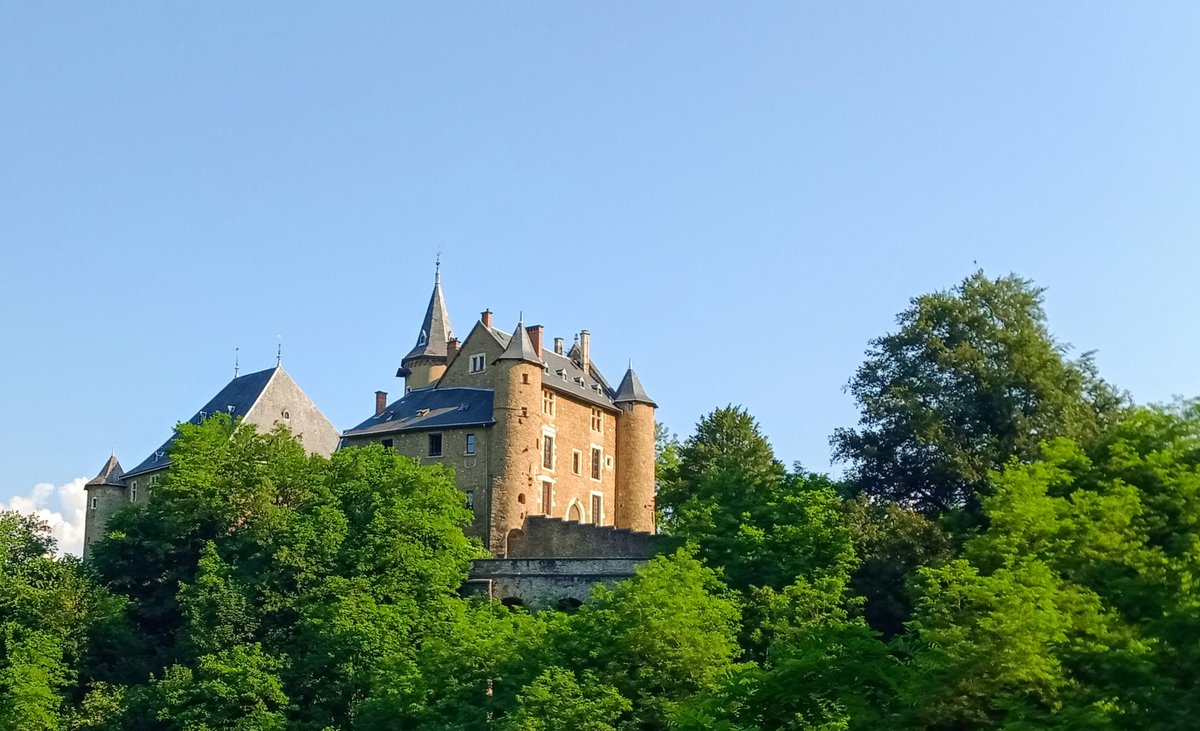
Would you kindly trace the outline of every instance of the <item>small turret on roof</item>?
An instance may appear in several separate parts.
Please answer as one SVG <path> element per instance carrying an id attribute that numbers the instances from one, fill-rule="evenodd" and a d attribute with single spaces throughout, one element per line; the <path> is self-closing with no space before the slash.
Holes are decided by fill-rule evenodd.
<path id="1" fill-rule="evenodd" d="M 103 486 L 124 486 L 123 478 L 124 472 L 115 456 L 112 454 L 96 477 L 86 483 L 84 487 Z"/>
<path id="2" fill-rule="evenodd" d="M 644 403 L 657 408 L 657 404 L 648 396 L 635 372 L 631 363 L 617 389 L 613 401 L 618 404 L 625 403 Z"/>
<path id="3" fill-rule="evenodd" d="M 516 360 L 528 362 L 540 366 L 544 364 L 537 355 L 529 336 L 524 326 L 522 318 L 519 322 L 503 353 L 498 357 L 496 361 L 509 360 Z"/>
<path id="4" fill-rule="evenodd" d="M 447 358 L 447 348 L 452 332 L 452 328 L 440 283 L 440 266 L 435 271 L 435 285 L 421 327 L 416 344 L 403 359 L 399 375 L 405 375 L 404 371 L 409 370 L 407 365 L 411 360 L 427 358 L 442 359 Z"/>

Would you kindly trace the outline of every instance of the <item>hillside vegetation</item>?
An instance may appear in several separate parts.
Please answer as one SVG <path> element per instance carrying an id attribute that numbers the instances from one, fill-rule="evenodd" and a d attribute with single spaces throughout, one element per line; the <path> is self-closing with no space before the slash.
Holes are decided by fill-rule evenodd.
<path id="1" fill-rule="evenodd" d="M 1048 332 L 1039 289 L 1016 277 L 989 279 L 980 272 L 948 291 L 917 297 L 898 318 L 896 330 L 875 339 L 847 388 L 860 407 L 860 421 L 832 435 L 832 448 L 847 469 L 841 480 L 781 463 L 751 415 L 737 406 L 716 408 L 682 442 L 659 430 L 659 525 L 675 544 L 625 583 L 598 589 L 584 605 L 528 611 L 457 594 L 479 545 L 462 534 L 470 518 L 451 474 L 374 446 L 309 457 L 284 429 L 262 436 L 221 416 L 181 428 L 171 468 L 147 502 L 117 514 L 87 564 L 55 556 L 48 528 L 28 516 L 0 512 L 0 731 L 249 731 L 518 730 L 551 731 L 885 729 L 1194 729 L 1200 720 L 1200 409 L 1195 402 L 1140 407 L 1102 380 L 1089 356 L 1075 357 Z"/>

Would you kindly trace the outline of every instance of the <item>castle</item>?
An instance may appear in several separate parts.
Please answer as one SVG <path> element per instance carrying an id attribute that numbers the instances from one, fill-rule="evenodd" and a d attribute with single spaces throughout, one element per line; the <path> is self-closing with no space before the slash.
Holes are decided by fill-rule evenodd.
<path id="1" fill-rule="evenodd" d="M 438 270 L 415 346 L 403 358 L 396 375 L 404 379 L 404 395 L 390 404 L 384 391 L 376 391 L 373 415 L 341 435 L 277 362 L 276 368 L 236 377 L 190 419 L 194 424 L 221 410 L 264 431 L 284 422 L 311 453 L 329 454 L 335 449 L 379 443 L 422 462 L 451 465 L 474 519 L 467 532 L 480 538 L 494 559 L 477 563 L 472 573 L 475 590 L 498 596 L 521 596 L 548 585 L 535 577 L 557 575 L 548 581 L 577 597 L 596 580 L 620 579 L 654 551 L 655 405 L 630 366 L 615 390 L 591 360 L 590 332 L 582 330 L 567 350 L 561 337 L 547 348 L 542 327 L 518 324 L 511 334 L 494 327 L 491 311 L 484 311 L 464 340 L 454 337 Z M 171 439 L 127 473 L 113 456 L 87 485 L 88 511 L 85 527 L 85 548 L 102 535 L 109 516 L 126 505 L 147 499 L 159 475 L 168 468 Z"/>

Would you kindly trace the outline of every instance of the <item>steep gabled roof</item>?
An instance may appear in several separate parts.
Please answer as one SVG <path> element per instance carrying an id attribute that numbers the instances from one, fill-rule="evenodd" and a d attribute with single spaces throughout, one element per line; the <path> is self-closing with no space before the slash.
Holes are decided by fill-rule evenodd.
<path id="1" fill-rule="evenodd" d="M 379 435 L 401 431 L 445 428 L 493 424 L 493 412 L 494 390 L 488 389 L 461 387 L 443 387 L 415 390 L 386 407 L 382 414 L 375 415 L 344 433 L 343 437 L 357 437 L 369 435 Z"/>
<path id="2" fill-rule="evenodd" d="M 657 404 L 648 396 L 634 370 L 631 364 L 617 389 L 614 399 L 614 403 L 645 403 L 657 408 Z"/>
<path id="3" fill-rule="evenodd" d="M 435 285 L 418 336 L 416 344 L 403 359 L 404 362 L 417 358 L 445 358 L 447 354 L 447 345 L 452 333 L 452 328 L 441 287 L 440 272 L 435 272 Z"/>
<path id="4" fill-rule="evenodd" d="M 243 418 L 259 399 L 276 372 L 282 369 L 281 365 L 273 368 L 236 377 L 189 419 L 189 423 L 198 424 L 208 417 L 217 413 L 227 413 L 236 418 Z M 161 470 L 170 465 L 169 451 L 175 440 L 175 434 L 144 460 L 124 475 L 126 479 L 143 473 Z"/>
<path id="5" fill-rule="evenodd" d="M 86 483 L 84 488 L 98 486 L 125 486 L 122 478 L 124 473 L 115 455 L 110 457 L 96 477 Z"/>
<path id="6" fill-rule="evenodd" d="M 590 363 L 586 373 L 575 358 L 543 348 L 541 365 L 544 366 L 542 381 L 544 386 L 572 397 L 600 406 L 616 410 L 613 401 L 614 392 L 594 363 Z M 486 331 L 503 347 L 507 348 L 511 343 L 513 337 L 506 332 L 487 326 Z"/>

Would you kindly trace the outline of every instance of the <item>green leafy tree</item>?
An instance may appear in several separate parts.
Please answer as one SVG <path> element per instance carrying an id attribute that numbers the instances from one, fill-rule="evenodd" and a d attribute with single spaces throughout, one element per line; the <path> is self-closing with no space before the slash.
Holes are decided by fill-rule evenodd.
<path id="1" fill-rule="evenodd" d="M 912 723 L 929 728 L 985 728 L 1016 727 L 1182 729 L 1193 727 L 1200 709 L 1196 692 L 1200 595 L 1193 580 L 1200 560 L 1200 419 L 1193 404 L 1171 409 L 1134 409 L 1089 451 L 1063 438 L 1047 444 L 1043 459 L 1026 465 L 1014 462 L 996 478 L 996 493 L 983 501 L 989 528 L 966 543 L 962 558 L 941 567 L 922 568 L 908 646 L 913 654 L 902 695 L 913 710 Z"/>
<path id="2" fill-rule="evenodd" d="M 977 512 L 979 495 L 987 494 L 990 471 L 1000 469 L 1013 457 L 1026 462 L 1038 458 L 1040 442 L 1063 435 L 1085 445 L 1094 441 L 1121 410 L 1123 399 L 1099 377 L 1089 353 L 1073 360 L 1067 357 L 1068 347 L 1053 338 L 1046 326 L 1042 290 L 1013 275 L 991 280 L 979 271 L 952 290 L 920 296 L 898 318 L 898 331 L 873 340 L 866 359 L 847 387 L 862 409 L 858 429 L 839 429 L 832 438 L 835 456 L 849 463 L 849 475 L 854 491 L 933 514 L 964 507 Z"/>
<path id="3" fill-rule="evenodd" d="M 752 586 L 787 586 L 799 575 L 845 574 L 855 562 L 853 547 L 839 508 L 841 502 L 827 477 L 799 470 L 788 475 L 752 417 L 742 408 L 725 407 L 706 416 L 680 450 L 677 477 L 660 489 L 659 498 L 665 513 L 664 531 L 683 542 L 694 543 L 707 564 L 721 568 L 729 585 L 740 590 Z"/>
<path id="4" fill-rule="evenodd" d="M 196 670 L 177 665 L 169 668 L 153 686 L 157 720 L 161 722 L 160 728 L 183 731 L 280 731 L 286 727 L 285 710 L 289 703 L 277 673 L 281 662 L 264 654 L 259 644 L 241 645 L 199 658 Z"/>
<path id="5" fill-rule="evenodd" d="M 893 502 L 874 504 L 863 495 L 844 504 L 847 525 L 851 533 L 859 563 L 852 576 L 851 584 L 856 594 L 864 598 L 863 615 L 872 628 L 889 638 L 901 634 L 911 614 L 913 602 L 909 585 L 917 570 L 923 566 L 941 565 L 952 558 L 951 539 L 937 521 Z"/>
<path id="6" fill-rule="evenodd" d="M 614 688 L 599 681 L 594 673 L 585 672 L 581 681 L 571 671 L 558 667 L 549 667 L 517 695 L 517 710 L 505 718 L 500 728 L 512 731 L 615 731 L 622 716 L 632 710 L 632 704 Z"/>
<path id="7" fill-rule="evenodd" d="M 713 572 L 683 550 L 672 555 L 656 557 L 639 569 L 636 575 L 610 589 L 601 585 L 565 626 L 567 631 L 554 640 L 560 665 L 582 672 L 590 671 L 633 704 L 630 728 L 659 729 L 665 722 L 667 709 L 714 688 L 733 667 L 739 652 L 736 639 L 740 616 L 738 603 Z"/>

